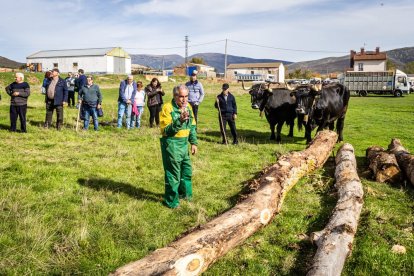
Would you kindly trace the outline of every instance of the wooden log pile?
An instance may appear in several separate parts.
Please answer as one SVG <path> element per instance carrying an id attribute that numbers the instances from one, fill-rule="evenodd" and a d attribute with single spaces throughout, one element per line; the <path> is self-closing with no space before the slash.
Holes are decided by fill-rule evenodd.
<path id="1" fill-rule="evenodd" d="M 373 174 L 373 177 L 377 182 L 400 183 L 406 178 L 410 183 L 414 185 L 414 155 L 410 154 L 402 145 L 399 139 L 393 138 L 388 146 L 388 151 L 379 146 L 371 146 L 366 151 L 366 156 L 369 163 L 369 167 Z"/>
<path id="2" fill-rule="evenodd" d="M 400 183 L 402 180 L 402 173 L 396 159 L 395 155 L 386 151 L 384 148 L 377 146 L 370 146 L 366 151 L 366 157 L 369 162 L 369 168 L 373 174 L 373 179 L 378 182 L 383 183 L 387 182 L 388 183 Z"/>
<path id="3" fill-rule="evenodd" d="M 311 240 L 317 244 L 318 248 L 313 260 L 312 266 L 307 275 L 313 276 L 316 275 L 341 275 L 342 270 L 347 256 L 351 253 L 354 236 L 357 230 L 357 227 L 363 203 L 363 188 L 357 173 L 356 161 L 352 145 L 348 144 L 344 144 L 338 151 L 336 158 L 336 164 L 335 177 L 336 181 L 335 186 L 338 191 L 338 200 L 330 220 L 325 228 L 322 231 L 311 233 Z"/>
<path id="4" fill-rule="evenodd" d="M 284 155 L 279 158 L 278 162 L 268 168 L 258 180 L 260 185 L 257 191 L 253 193 L 233 208 L 194 231 L 163 248 L 157 250 L 140 260 L 128 264 L 116 270 L 112 275 L 198 275 L 204 271 L 219 258 L 236 246 L 240 244 L 259 229 L 267 225 L 276 214 L 280 212 L 283 200 L 287 193 L 297 182 L 303 176 L 321 167 L 325 163 L 337 141 L 337 133 L 330 131 L 320 131 L 305 150 Z"/>

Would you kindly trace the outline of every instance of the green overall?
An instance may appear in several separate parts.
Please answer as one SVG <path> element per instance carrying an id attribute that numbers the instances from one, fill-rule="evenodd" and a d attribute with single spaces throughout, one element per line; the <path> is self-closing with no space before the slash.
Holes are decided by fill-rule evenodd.
<path id="1" fill-rule="evenodd" d="M 162 136 L 160 140 L 161 144 L 162 157 L 165 176 L 165 188 L 164 203 L 171 208 L 176 208 L 179 204 L 179 198 L 185 198 L 188 200 L 192 200 L 192 168 L 189 153 L 188 144 L 197 145 L 197 140 L 195 128 L 196 125 L 190 104 L 188 108 L 191 117 L 188 121 L 181 123 L 180 118 L 180 110 L 174 100 L 164 105 L 160 115 L 160 125 Z"/>

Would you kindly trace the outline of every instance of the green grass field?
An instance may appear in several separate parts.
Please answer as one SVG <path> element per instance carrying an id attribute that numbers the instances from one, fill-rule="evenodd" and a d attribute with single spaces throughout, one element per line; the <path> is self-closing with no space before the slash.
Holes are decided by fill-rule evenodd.
<path id="1" fill-rule="evenodd" d="M 217 111 L 213 107 L 215 95 L 219 93 L 220 84 L 204 82 L 207 95 L 199 110 L 199 154 L 193 157 L 193 202 L 182 202 L 181 208 L 174 210 L 166 209 L 161 203 L 163 192 L 163 173 L 159 143 L 159 130 L 148 128 L 148 109 L 144 114 L 144 128 L 136 130 L 116 129 L 118 77 L 104 76 L 96 79 L 96 83 L 105 87 L 103 106 L 105 115 L 99 132 L 75 132 L 76 109 L 65 108 L 65 128 L 61 131 L 41 128 L 45 115 L 43 96 L 39 94 L 41 74 L 27 76 L 33 92 L 29 99 L 27 134 L 9 132 L 9 98 L 3 87 L 13 79 L 11 74 L 0 74 L 0 92 L 3 99 L 0 103 L 0 186 L 0 275 L 51 274 L 71 274 L 104 275 L 131 261 L 139 259 L 174 240 L 183 232 L 204 223 L 235 205 L 247 182 L 265 167 L 275 162 L 281 154 L 305 148 L 304 134 L 295 129 L 294 138 L 286 137 L 288 129 L 283 127 L 282 145 L 268 141 L 270 134 L 266 120 L 259 117 L 258 112 L 250 108 L 250 96 L 242 92 L 237 84 L 232 85 L 239 109 L 237 124 L 241 143 L 237 146 L 220 145 Z M 387 146 L 392 137 L 399 137 L 406 148 L 414 152 L 414 95 L 399 98 L 388 97 L 352 97 L 345 122 L 344 139 L 355 147 L 361 179 L 364 186 L 365 201 L 352 254 L 345 266 L 343 275 L 411 275 L 414 270 L 413 230 L 414 212 L 414 188 L 404 183 L 394 186 L 376 183 L 366 179 L 365 149 L 372 145 Z M 316 248 L 304 236 L 324 227 L 336 202 L 332 176 L 334 164 L 330 158 L 323 169 L 300 181 L 287 195 L 281 213 L 272 222 L 212 266 L 205 275 L 305 275 Z M 397 255 L 390 250 L 397 243 L 407 248 L 407 254 Z M 173 82 L 163 84 L 167 94 L 166 101 L 171 99 Z"/>

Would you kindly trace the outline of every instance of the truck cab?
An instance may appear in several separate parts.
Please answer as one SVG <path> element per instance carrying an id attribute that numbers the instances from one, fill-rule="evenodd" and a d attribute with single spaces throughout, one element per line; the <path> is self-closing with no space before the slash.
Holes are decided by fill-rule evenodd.
<path id="1" fill-rule="evenodd" d="M 395 84 L 394 95 L 397 96 L 401 96 L 401 93 L 404 93 L 409 94 L 410 92 L 410 83 L 408 80 L 408 76 L 403 72 L 397 69 L 395 75 Z"/>

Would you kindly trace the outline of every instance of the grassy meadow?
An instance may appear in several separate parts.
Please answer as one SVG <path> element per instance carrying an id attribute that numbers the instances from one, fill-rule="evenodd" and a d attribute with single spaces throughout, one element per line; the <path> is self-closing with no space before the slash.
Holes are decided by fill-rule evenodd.
<path id="1" fill-rule="evenodd" d="M 77 109 L 65 108 L 65 128 L 61 131 L 41 128 L 45 118 L 44 96 L 40 94 L 41 74 L 27 74 L 26 79 L 32 87 L 28 108 L 28 133 L 9 133 L 9 98 L 3 88 L 14 79 L 11 73 L 0 73 L 0 141 L 0 275 L 75 274 L 104 275 L 131 261 L 139 259 L 174 240 L 184 232 L 205 223 L 235 205 L 245 190 L 246 183 L 253 178 L 265 167 L 275 162 L 281 154 L 305 148 L 304 133 L 294 132 L 294 138 L 287 137 L 288 129 L 284 126 L 281 145 L 269 140 L 270 132 L 266 120 L 259 117 L 258 111 L 250 108 L 250 96 L 241 90 L 240 85 L 231 84 L 231 90 L 236 96 L 239 113 L 236 125 L 241 140 L 238 146 L 221 146 L 217 113 L 213 106 L 215 97 L 220 91 L 221 84 L 210 81 L 203 81 L 207 94 L 199 109 L 199 154 L 192 157 L 194 202 L 182 202 L 180 209 L 170 210 L 161 204 L 164 188 L 158 129 L 148 129 L 148 108 L 144 112 L 142 129 L 116 129 L 118 86 L 121 76 L 101 76 L 96 78 L 95 83 L 102 86 L 104 117 L 100 119 L 100 131 L 75 132 Z M 365 149 L 372 145 L 387 146 L 393 137 L 399 137 L 406 148 L 414 153 L 414 94 L 402 98 L 371 96 L 363 98 L 352 97 L 345 122 L 344 139 L 354 146 L 365 194 L 365 201 L 352 253 L 345 266 L 343 275 L 411 275 L 414 270 L 414 241 L 413 232 L 414 210 L 414 188 L 405 182 L 398 185 L 379 184 L 370 180 L 365 161 Z M 304 275 L 317 248 L 306 239 L 309 234 L 324 227 L 336 202 L 333 175 L 334 164 L 332 157 L 321 170 L 301 180 L 287 195 L 281 213 L 269 224 L 212 266 L 204 275 Z M 166 94 L 165 101 L 171 100 L 172 86 L 186 80 L 178 77 L 175 82 L 163 83 Z M 407 248 L 406 254 L 392 253 L 391 248 L 395 243 Z"/>

